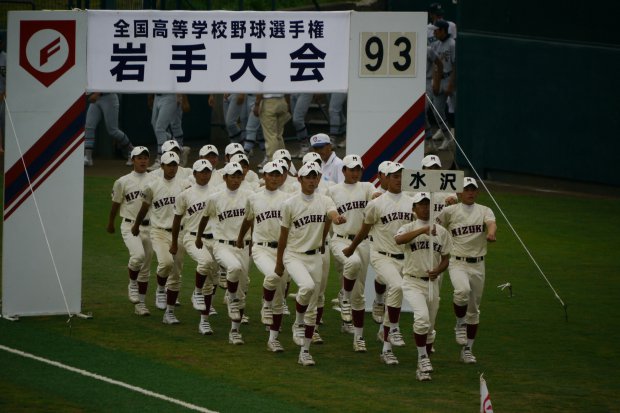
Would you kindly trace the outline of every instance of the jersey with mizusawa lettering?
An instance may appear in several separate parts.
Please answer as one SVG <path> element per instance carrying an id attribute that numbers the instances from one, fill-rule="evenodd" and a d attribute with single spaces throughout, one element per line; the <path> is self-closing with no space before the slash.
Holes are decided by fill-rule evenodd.
<path id="1" fill-rule="evenodd" d="M 452 255 L 460 257 L 476 257 L 485 256 L 487 252 L 486 227 L 485 223 L 496 220 L 493 211 L 489 208 L 479 204 L 467 205 L 460 203 L 443 208 L 436 221 L 443 225 L 449 232 L 452 237 L 453 243 L 453 248 Z"/>
<path id="2" fill-rule="evenodd" d="M 150 174 L 146 173 L 138 173 L 132 170 L 132 172 L 117 179 L 114 183 L 112 193 L 112 202 L 120 204 L 120 208 L 119 212 L 121 217 L 134 221 L 141 207 L 143 199 L 141 195 L 142 191 L 151 178 Z"/>
<path id="3" fill-rule="evenodd" d="M 333 200 L 338 213 L 346 217 L 346 223 L 339 225 L 333 227 L 333 232 L 342 236 L 355 235 L 360 229 L 362 225 L 364 217 L 364 211 L 367 205 L 372 199 L 375 188 L 370 182 L 358 182 L 354 184 L 347 184 L 343 182 L 329 187 L 326 194 Z"/>
<path id="4" fill-rule="evenodd" d="M 174 204 L 178 195 L 189 186 L 189 182 L 183 178 L 177 176 L 169 181 L 164 178 L 157 178 L 149 181 L 146 185 L 142 193 L 142 200 L 150 205 L 150 219 L 152 227 L 156 228 L 171 229 L 174 216 Z"/>
<path id="5" fill-rule="evenodd" d="M 436 235 L 432 236 L 433 244 L 432 264 L 430 262 L 429 255 L 430 238 L 428 234 L 420 234 L 409 243 L 405 245 L 405 262 L 403 266 L 403 275 L 407 275 L 415 277 L 428 277 L 427 271 L 437 267 L 441 261 L 441 257 L 450 254 L 452 250 L 452 240 L 447 230 L 439 224 L 435 224 Z M 417 220 L 400 227 L 396 235 L 410 232 L 423 227 L 429 225 L 428 221 Z"/>
<path id="6" fill-rule="evenodd" d="M 434 208 L 433 212 L 435 216 L 442 211 L 445 206 L 447 206 L 446 203 L 446 199 L 450 197 L 452 197 L 456 199 L 458 199 L 456 193 L 441 192 L 437 192 L 432 194 L 433 198 L 433 202 Z"/>
<path id="7" fill-rule="evenodd" d="M 213 232 L 215 240 L 236 241 L 238 237 L 239 231 L 245 216 L 245 210 L 248 197 L 254 193 L 240 188 L 234 191 L 226 189 L 213 193 L 208 197 L 204 215 L 209 217 L 209 222 L 214 221 Z M 244 239 L 249 239 L 250 235 L 249 232 Z"/>
<path id="8" fill-rule="evenodd" d="M 198 227 L 206 205 L 206 201 L 210 193 L 212 192 L 209 185 L 199 186 L 201 185 L 194 184 L 186 189 L 177 196 L 174 207 L 175 215 L 179 215 L 183 216 L 183 225 L 185 230 L 191 232 L 197 232 Z"/>
<path id="9" fill-rule="evenodd" d="M 412 211 L 413 199 L 404 193 L 395 194 L 390 192 L 385 193 L 369 202 L 364 213 L 364 223 L 373 225 L 372 240 L 371 246 L 374 250 L 394 254 L 402 254 L 402 247 L 395 243 L 394 236 L 400 227 L 405 224 L 413 221 L 414 217 Z"/>
<path id="10" fill-rule="evenodd" d="M 289 230 L 287 245 L 287 249 L 291 251 L 301 253 L 318 249 L 323 245 L 322 236 L 325 223 L 329 212 L 337 210 L 332 200 L 327 196 L 315 193 L 311 195 L 306 195 L 300 192 L 287 199 L 283 204 L 281 213 L 282 217 L 281 225 Z"/>
<path id="11" fill-rule="evenodd" d="M 280 190 L 270 191 L 264 188 L 263 189 L 251 195 L 248 199 L 246 206 L 245 219 L 254 221 L 252 238 L 253 242 L 271 242 L 278 241 L 280 229 L 281 207 L 285 200 L 288 199 L 291 195 Z"/>

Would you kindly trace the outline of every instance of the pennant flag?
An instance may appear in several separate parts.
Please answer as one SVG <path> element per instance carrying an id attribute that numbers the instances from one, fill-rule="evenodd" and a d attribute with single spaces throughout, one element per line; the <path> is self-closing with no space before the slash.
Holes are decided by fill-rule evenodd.
<path id="1" fill-rule="evenodd" d="M 493 409 L 491 401 L 490 396 L 486 383 L 482 373 L 480 376 L 480 413 L 493 413 Z"/>

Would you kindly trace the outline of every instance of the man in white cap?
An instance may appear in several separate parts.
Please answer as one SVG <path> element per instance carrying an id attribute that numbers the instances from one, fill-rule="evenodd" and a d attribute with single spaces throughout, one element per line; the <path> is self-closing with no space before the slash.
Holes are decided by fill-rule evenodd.
<path id="1" fill-rule="evenodd" d="M 333 255 L 342 270 L 342 289 L 339 295 L 339 303 L 342 321 L 346 323 L 353 322 L 354 333 L 353 342 L 353 348 L 355 352 L 366 352 L 366 345 L 363 335 L 365 304 L 364 292 L 366 275 L 369 262 L 369 241 L 363 240 L 350 257 L 346 257 L 342 252 L 350 243 L 361 228 L 367 203 L 372 200 L 375 188 L 370 182 L 360 182 L 363 170 L 362 158 L 358 155 L 347 155 L 343 160 L 343 166 L 342 171 L 345 179 L 342 183 L 331 186 L 327 189 L 327 195 L 333 200 L 338 212 L 346 218 L 346 223 L 333 228 L 333 235 L 330 241 L 330 248 Z"/>
<path id="2" fill-rule="evenodd" d="M 342 172 L 342 159 L 339 158 L 333 150 L 331 140 L 327 134 L 321 133 L 313 135 L 310 139 L 310 144 L 314 151 L 319 154 L 322 160 L 322 179 L 328 181 L 335 183 L 339 183 L 344 181 L 344 176 Z"/>
<path id="3" fill-rule="evenodd" d="M 429 355 L 430 350 L 434 341 L 434 327 L 439 301 L 440 286 L 437 282 L 437 278 L 448 266 L 452 244 L 451 237 L 447 230 L 438 224 L 434 225 L 432 239 L 430 235 L 430 195 L 424 191 L 414 194 L 413 201 L 413 210 L 417 217 L 416 221 L 402 226 L 395 236 L 396 244 L 405 245 L 405 262 L 403 268 L 403 299 L 412 307 L 414 317 L 413 332 L 418 354 L 418 361 L 416 377 L 420 381 L 427 381 L 432 380 L 430 374 L 433 370 Z M 430 253 L 432 248 L 432 262 Z"/>
<path id="4" fill-rule="evenodd" d="M 223 169 L 217 169 L 219 162 L 219 152 L 216 146 L 211 144 L 208 144 L 201 147 L 199 151 L 199 159 L 206 159 L 211 163 L 212 167 L 212 171 L 209 183 L 212 188 L 224 181 L 222 177 L 223 173 Z"/>
<path id="5" fill-rule="evenodd" d="M 268 350 L 272 352 L 282 352 L 283 348 L 278 338 L 283 316 L 284 293 L 289 275 L 285 272 L 281 277 L 274 272 L 280 227 L 280 209 L 284 201 L 291 195 L 279 190 L 280 183 L 284 170 L 279 162 L 267 162 L 263 168 L 265 186 L 248 198 L 245 211 L 245 219 L 239 231 L 236 246 L 241 247 L 247 233 L 252 227 L 252 257 L 256 266 L 264 276 L 263 287 L 263 305 L 261 311 L 261 317 L 262 323 L 269 327 L 269 338 L 267 344 Z"/>
<path id="6" fill-rule="evenodd" d="M 383 329 L 379 331 L 378 336 L 384 342 L 380 360 L 389 366 L 399 363 L 392 351 L 392 346 L 405 346 L 399 327 L 399 320 L 402 302 L 402 269 L 404 261 L 404 254 L 401 247 L 394 241 L 394 235 L 401 226 L 413 221 L 413 214 L 411 209 L 412 199 L 401 191 L 403 165 L 394 161 L 386 170 L 387 192 L 368 203 L 364 212 L 364 221 L 359 231 L 349 246 L 342 251 L 346 257 L 352 256 L 356 249 L 367 237 L 371 229 L 373 229 L 370 251 L 370 262 L 377 275 L 377 281 L 387 286 L 386 311 L 383 320 Z"/>
<path id="7" fill-rule="evenodd" d="M 178 155 L 180 160 L 182 153 L 182 149 L 178 142 L 174 140 L 168 140 L 163 143 L 161 147 L 162 153 L 170 152 L 174 152 Z M 192 169 L 183 167 L 180 164 L 177 171 L 177 175 L 181 178 L 189 179 L 192 175 Z M 160 164 L 158 167 L 156 163 L 150 167 L 149 166 L 149 170 L 153 176 L 162 177 L 163 171 Z"/>
<path id="8" fill-rule="evenodd" d="M 156 307 L 165 311 L 163 319 L 163 324 L 178 324 L 179 320 L 175 317 L 174 310 L 181 284 L 181 274 L 184 252 L 183 247 L 173 256 L 169 250 L 172 243 L 172 226 L 174 215 L 174 204 L 177 196 L 190 185 L 186 179 L 177 176 L 177 172 L 180 161 L 179 156 L 173 152 L 165 152 L 161 157 L 160 161 L 163 174 L 162 178 L 155 178 L 148 182 L 142 192 L 142 205 L 131 230 L 132 234 L 137 237 L 140 232 L 140 224 L 150 209 L 150 218 L 151 228 L 150 235 L 153 248 L 158 260 L 157 275 Z"/>
<path id="9" fill-rule="evenodd" d="M 236 154 L 231 157 L 230 161 L 238 163 L 242 166 L 243 172 L 243 181 L 241 187 L 249 190 L 254 191 L 258 190 L 260 186 L 260 179 L 256 173 L 250 169 L 250 164 L 247 155 L 243 154 Z"/>
<path id="10" fill-rule="evenodd" d="M 323 262 L 321 254 L 324 250 L 325 241 L 331 221 L 337 225 L 345 223 L 346 219 L 339 215 L 332 200 L 326 196 L 315 193 L 320 178 L 318 169 L 312 162 L 302 166 L 297 174 L 301 187 L 301 192 L 291 197 L 284 202 L 281 209 L 281 223 L 275 269 L 276 275 L 283 276 L 285 268 L 298 286 L 296 301 L 296 316 L 293 328 L 293 338 L 296 344 L 301 346 L 298 363 L 304 366 L 314 366 L 315 362 L 308 350 L 314 334 L 317 317 L 317 307 L 323 275 Z"/>
<path id="11" fill-rule="evenodd" d="M 438 214 L 446 206 L 456 204 L 458 201 L 456 193 L 442 192 L 434 192 L 433 195 L 433 208 L 434 214 Z M 422 169 L 439 170 L 442 168 L 441 162 L 439 156 L 432 154 L 425 156 L 422 160 Z"/>
<path id="12" fill-rule="evenodd" d="M 197 231 L 195 243 L 198 248 L 202 248 L 203 242 L 202 238 L 205 227 L 211 220 L 218 221 L 214 228 L 214 244 L 213 253 L 218 264 L 226 270 L 228 315 L 231 320 L 231 329 L 229 333 L 229 343 L 236 345 L 244 344 L 243 338 L 240 332 L 240 327 L 246 303 L 246 293 L 249 281 L 248 275 L 249 267 L 249 237 L 243 240 L 243 248 L 237 248 L 237 240 L 240 228 L 244 220 L 246 203 L 252 192 L 244 189 L 240 188 L 243 178 L 243 169 L 239 163 L 229 162 L 224 169 L 224 180 L 227 187 L 210 195 L 207 200 L 205 210 Z"/>
<path id="13" fill-rule="evenodd" d="M 150 274 L 150 266 L 153 251 L 149 231 L 149 220 L 145 219 L 141 223 L 140 236 L 136 237 L 131 233 L 131 229 L 142 204 L 141 193 L 149 178 L 147 171 L 149 160 L 149 150 L 143 146 L 138 146 L 133 148 L 130 154 L 130 158 L 133 164 L 133 172 L 123 176 L 114 182 L 112 193 L 112 204 L 108 219 L 107 232 L 111 234 L 115 232 L 115 219 L 120 210 L 121 222 L 120 231 L 124 242 L 129 252 L 128 272 L 129 276 L 128 294 L 130 302 L 135 304 L 135 315 L 146 316 L 151 314 L 145 304 L 145 300 Z"/>
<path id="14" fill-rule="evenodd" d="M 460 203 L 445 207 L 436 219 L 452 234 L 453 246 L 452 254 L 448 270 L 454 288 L 453 301 L 454 311 L 456 316 L 455 337 L 458 344 L 463 346 L 460 355 L 461 361 L 467 364 L 476 363 L 476 359 L 472 352 L 479 322 L 480 304 L 483 292 L 485 277 L 485 258 L 487 251 L 487 242 L 495 242 L 497 227 L 493 211 L 489 208 L 476 203 L 476 199 L 479 194 L 478 184 L 474 178 L 466 177 L 464 181 L 464 188 L 460 196 Z"/>
<path id="15" fill-rule="evenodd" d="M 295 176 L 296 176 L 297 171 L 294 164 L 292 162 L 292 157 L 290 153 L 287 149 L 280 149 L 276 151 L 275 150 L 272 160 L 282 159 L 286 160 L 287 164 L 288 164 L 287 169 L 290 175 Z"/>
<path id="16" fill-rule="evenodd" d="M 174 208 L 175 214 L 172 227 L 172 242 L 169 250 L 171 254 L 176 255 L 178 248 L 178 240 L 182 222 L 186 233 L 182 239 L 182 246 L 188 254 L 197 264 L 195 275 L 195 287 L 191 297 L 191 301 L 194 309 L 201 312 L 201 318 L 198 326 L 200 334 L 209 335 L 213 333 L 208 319 L 212 296 L 214 292 L 214 286 L 217 282 L 217 274 L 218 266 L 210 251 L 206 248 L 198 249 L 195 244 L 195 240 L 199 223 L 205 208 L 207 198 L 211 191 L 210 180 L 212 169 L 210 162 L 204 159 L 199 159 L 193 163 L 193 175 L 195 183 L 176 197 Z"/>

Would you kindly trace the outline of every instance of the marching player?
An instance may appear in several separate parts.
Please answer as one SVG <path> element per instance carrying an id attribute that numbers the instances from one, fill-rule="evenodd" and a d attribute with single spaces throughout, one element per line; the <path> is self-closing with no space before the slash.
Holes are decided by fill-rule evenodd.
<path id="1" fill-rule="evenodd" d="M 296 299 L 296 318 L 293 328 L 293 338 L 296 344 L 301 345 L 298 363 L 304 366 L 310 366 L 316 364 L 309 351 L 315 327 L 317 306 L 323 274 L 323 261 L 320 254 L 324 249 L 325 241 L 331 221 L 338 225 L 346 222 L 345 218 L 337 213 L 333 200 L 325 196 L 315 193 L 320 177 L 318 168 L 314 164 L 310 163 L 302 166 L 297 174 L 301 185 L 301 192 L 287 199 L 282 206 L 281 212 L 282 216 L 275 269 L 276 275 L 283 276 L 285 268 L 298 286 L 298 291 Z"/>
<path id="2" fill-rule="evenodd" d="M 202 237 L 205 228 L 211 219 L 218 221 L 214 228 L 214 244 L 213 251 L 215 259 L 220 266 L 226 269 L 228 314 L 231 321 L 231 329 L 229 333 L 229 343 L 236 345 L 244 344 L 243 338 L 239 330 L 246 302 L 246 293 L 249 280 L 248 276 L 249 266 L 249 238 L 243 240 L 243 248 L 237 248 L 237 240 L 240 228 L 243 222 L 247 200 L 252 192 L 240 188 L 243 177 L 243 169 L 239 163 L 231 162 L 224 167 L 224 180 L 226 184 L 226 189 L 216 192 L 208 197 L 205 209 L 197 231 L 195 243 L 197 248 L 202 248 Z"/>
<path id="3" fill-rule="evenodd" d="M 342 251 L 347 258 L 351 256 L 362 241 L 366 239 L 371 229 L 373 229 L 370 251 L 370 262 L 377 275 L 377 280 L 387 286 L 386 312 L 388 317 L 383 319 L 383 332 L 379 331 L 378 335 L 384 343 L 381 358 L 384 363 L 390 365 L 399 363 L 392 351 L 392 346 L 405 346 L 399 327 L 399 322 L 402 300 L 402 268 L 404 260 L 404 254 L 402 248 L 395 243 L 394 235 L 401 226 L 412 221 L 413 217 L 411 209 L 412 199 L 401 191 L 402 172 L 403 166 L 399 163 L 393 162 L 386 169 L 387 192 L 368 203 L 364 212 L 364 221 L 359 231 L 349 246 Z"/>
<path id="4" fill-rule="evenodd" d="M 484 261 L 487 251 L 487 242 L 495 242 L 497 227 L 495 217 L 492 210 L 475 202 L 479 192 L 478 185 L 475 179 L 467 177 L 464 181 L 464 188 L 460 196 L 461 203 L 445 207 L 437 218 L 437 222 L 445 226 L 452 236 L 453 248 L 449 266 L 449 275 L 454 288 L 453 301 L 454 311 L 457 319 L 455 329 L 455 336 L 457 343 L 463 346 L 460 355 L 461 361 L 467 364 L 477 363 L 472 351 L 479 323 L 479 309 L 483 291 L 485 278 L 485 265 Z"/>
<path id="5" fill-rule="evenodd" d="M 346 155 L 343 160 L 342 172 L 344 176 L 344 182 L 328 187 L 327 194 L 335 203 L 338 213 L 346 218 L 346 224 L 340 225 L 333 228 L 333 235 L 330 241 L 330 248 L 333 255 L 342 268 L 342 295 L 339 294 L 342 321 L 348 323 L 353 322 L 354 329 L 353 348 L 355 352 L 366 352 L 366 345 L 363 335 L 363 331 L 365 307 L 364 291 L 366 274 L 369 261 L 369 241 L 363 240 L 350 257 L 346 257 L 342 251 L 349 245 L 362 226 L 364 210 L 368 202 L 372 199 L 375 189 L 370 182 L 360 182 L 363 169 L 361 157 L 357 155 Z"/>
<path id="6" fill-rule="evenodd" d="M 197 264 L 195 275 L 195 287 L 191 297 L 191 301 L 194 309 L 201 312 L 201 318 L 199 324 L 199 333 L 205 335 L 209 335 L 213 333 L 208 317 L 215 285 L 217 281 L 217 271 L 218 267 L 209 249 L 205 248 L 197 249 L 195 243 L 198 226 L 206 205 L 206 201 L 211 188 L 208 184 L 212 173 L 212 167 L 208 160 L 200 159 L 195 161 L 192 168 L 195 183 L 176 197 L 174 208 L 175 214 L 172 227 L 172 241 L 169 252 L 174 256 L 178 250 L 178 240 L 182 221 L 185 231 L 182 241 L 183 248 Z"/>
<path id="7" fill-rule="evenodd" d="M 434 340 L 433 330 L 439 302 L 439 285 L 436 281 L 438 276 L 448 267 L 450 253 L 452 246 L 452 240 L 446 229 L 439 225 L 434 225 L 432 239 L 429 235 L 430 199 L 429 193 L 421 192 L 415 194 L 413 198 L 413 210 L 418 219 L 414 222 L 403 225 L 398 231 L 395 237 L 396 244 L 405 245 L 405 262 L 403 268 L 403 297 L 409 304 L 413 310 L 414 320 L 413 330 L 418 354 L 418 362 L 416 376 L 417 380 L 422 381 L 432 380 L 430 374 L 433 370 L 428 353 Z M 433 251 L 431 261 L 429 249 Z M 429 283 L 433 283 L 431 287 L 429 291 Z"/>
<path id="8" fill-rule="evenodd" d="M 458 201 L 456 193 L 442 192 L 434 192 L 433 195 L 433 209 L 434 213 L 438 214 L 446 206 L 456 204 Z M 422 160 L 422 169 L 440 170 L 442 167 L 441 162 L 438 156 L 432 154 L 425 156 Z"/>
<path id="9" fill-rule="evenodd" d="M 170 152 L 171 151 L 175 153 L 181 158 L 183 150 L 179 144 L 176 140 L 168 140 L 163 143 L 161 147 L 162 153 Z M 179 165 L 177 172 L 177 174 L 180 178 L 189 179 L 191 180 L 192 176 L 192 169 L 183 167 L 184 166 Z M 151 171 L 151 175 L 157 177 L 161 177 L 163 174 L 163 170 L 160 166 L 156 169 Z"/>
<path id="10" fill-rule="evenodd" d="M 149 231 L 149 219 L 141 221 L 141 232 L 139 237 L 132 235 L 131 229 L 141 205 L 141 192 L 149 178 L 147 171 L 149 160 L 149 150 L 143 146 L 138 146 L 133 148 L 130 154 L 133 165 L 133 171 L 115 181 L 112 192 L 112 203 L 107 226 L 107 232 L 112 234 L 116 231 L 114 223 L 116 216 L 120 210 L 121 222 L 121 235 L 129 253 L 128 271 L 129 275 L 128 295 L 131 303 L 135 304 L 135 314 L 142 316 L 151 315 L 145 304 L 145 296 L 147 291 L 150 272 L 150 264 L 153 251 Z"/>
<path id="11" fill-rule="evenodd" d="M 269 327 L 269 338 L 267 344 L 268 350 L 272 352 L 282 352 L 283 348 L 278 338 L 283 316 L 284 293 L 288 279 L 288 273 L 279 276 L 274 272 L 278 242 L 280 222 L 280 208 L 284 202 L 290 195 L 278 189 L 284 170 L 278 162 L 268 162 L 263 167 L 263 173 L 265 184 L 264 188 L 250 196 L 247 201 L 245 212 L 245 219 L 239 231 L 237 246 L 241 248 L 248 230 L 253 227 L 252 236 L 252 258 L 259 271 L 264 275 L 263 290 L 263 305 L 261 311 L 262 323 Z"/>
<path id="12" fill-rule="evenodd" d="M 158 260 L 157 275 L 156 307 L 165 311 L 162 322 L 166 324 L 178 324 L 179 322 L 174 313 L 175 304 L 178 297 L 181 283 L 180 279 L 183 261 L 184 249 L 180 248 L 176 255 L 170 254 L 169 250 L 172 243 L 172 226 L 174 214 L 174 205 L 176 197 L 190 184 L 187 180 L 177 176 L 177 172 L 180 161 L 179 156 L 173 152 L 166 152 L 159 158 L 164 177 L 152 179 L 145 187 L 142 192 L 142 205 L 131 230 L 132 234 L 136 237 L 140 232 L 140 224 L 150 209 L 151 230 L 150 235 L 153 248 Z"/>
<path id="13" fill-rule="evenodd" d="M 209 161 L 212 166 L 212 171 L 211 178 L 209 182 L 210 187 L 213 188 L 223 182 L 223 169 L 217 169 L 219 162 L 219 151 L 214 145 L 208 144 L 202 147 L 199 151 L 199 159 L 205 159 Z"/>

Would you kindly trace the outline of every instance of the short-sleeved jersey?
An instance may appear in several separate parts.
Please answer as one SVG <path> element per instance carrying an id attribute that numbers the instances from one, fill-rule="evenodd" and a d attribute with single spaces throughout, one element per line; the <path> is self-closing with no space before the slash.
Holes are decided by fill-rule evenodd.
<path id="1" fill-rule="evenodd" d="M 281 208 L 284 201 L 291 195 L 280 190 L 270 191 L 264 188 L 248 197 L 245 214 L 245 219 L 254 221 L 252 238 L 253 242 L 273 242 L 279 239 L 281 216 Z"/>
<path id="2" fill-rule="evenodd" d="M 223 177 L 223 169 L 216 169 L 212 171 L 211 180 L 210 178 L 209 184 L 214 188 L 218 185 L 224 182 Z"/>
<path id="3" fill-rule="evenodd" d="M 444 76 L 447 74 L 451 73 L 456 63 L 455 58 L 455 40 L 449 37 L 443 41 L 438 41 L 434 42 L 432 46 L 434 51 L 442 62 L 443 64 L 443 72 Z"/>
<path id="4" fill-rule="evenodd" d="M 368 182 L 360 182 L 353 184 L 347 184 L 343 182 L 329 187 L 326 194 L 333 200 L 338 213 L 346 217 L 346 223 L 332 227 L 334 233 L 344 236 L 357 234 L 362 225 L 364 217 L 364 211 L 368 202 L 372 200 L 372 196 L 375 191 L 374 186 Z"/>
<path id="5" fill-rule="evenodd" d="M 373 227 L 371 247 L 376 250 L 393 254 L 402 254 L 402 248 L 394 241 L 394 235 L 402 225 L 413 221 L 413 215 L 412 208 L 413 202 L 412 198 L 403 193 L 396 194 L 389 192 L 385 193 L 369 202 L 364 212 L 364 223 L 374 226 Z"/>
<path id="6" fill-rule="evenodd" d="M 187 179 L 191 182 L 194 181 L 193 178 L 193 171 L 191 168 L 187 168 L 179 166 L 177 172 L 176 176 L 182 178 Z M 154 177 L 159 178 L 163 178 L 163 170 L 164 169 L 160 168 L 149 173 Z"/>
<path id="7" fill-rule="evenodd" d="M 441 212 L 446 205 L 446 199 L 449 197 L 453 197 L 458 200 L 456 193 L 440 192 L 436 192 L 434 193 L 433 194 L 433 198 L 434 212 L 435 216 Z"/>
<path id="8" fill-rule="evenodd" d="M 319 249 L 322 245 L 322 237 L 325 223 L 329 212 L 336 211 L 335 205 L 331 199 L 324 195 L 316 193 L 309 196 L 300 192 L 287 199 L 282 206 L 281 217 L 281 225 L 289 230 L 287 245 L 287 249 L 294 252 L 304 252 Z"/>
<path id="9" fill-rule="evenodd" d="M 172 224 L 174 216 L 174 204 L 178 195 L 189 186 L 189 182 L 185 179 L 176 175 L 174 179 L 168 180 L 164 178 L 158 178 L 152 179 L 146 184 L 142 193 L 142 200 L 150 205 L 150 217 L 151 225 L 156 228 L 161 228 L 168 229 L 172 228 Z"/>
<path id="10" fill-rule="evenodd" d="M 284 192 L 289 193 L 289 195 L 301 191 L 301 187 L 298 181 L 297 182 L 297 178 L 289 175 L 279 189 L 283 191 Z"/>
<path id="11" fill-rule="evenodd" d="M 433 237 L 433 246 L 432 265 L 430 259 L 429 249 L 430 243 L 429 235 L 423 234 L 419 235 L 409 243 L 405 245 L 405 262 L 403 268 L 403 275 L 407 275 L 415 277 L 428 277 L 427 271 L 437 267 L 441 261 L 441 257 L 450 254 L 452 249 L 452 240 L 447 230 L 439 224 L 435 225 L 436 233 Z M 429 225 L 428 221 L 417 220 L 400 227 L 396 234 L 398 235 L 412 231 L 423 227 Z"/>
<path id="12" fill-rule="evenodd" d="M 186 189 L 177 196 L 174 207 L 174 211 L 175 215 L 183 216 L 183 221 L 184 229 L 189 232 L 197 232 L 198 227 L 206 205 L 206 200 L 211 192 L 209 184 L 203 186 L 194 184 Z"/>
<path id="13" fill-rule="evenodd" d="M 323 163 L 322 168 L 322 180 L 331 182 L 336 183 L 340 183 L 344 181 L 344 176 L 342 172 L 343 162 L 336 154 L 333 151 L 327 161 Z"/>
<path id="14" fill-rule="evenodd" d="M 238 237 L 239 231 L 245 216 L 245 210 L 248 198 L 253 192 L 240 188 L 234 191 L 226 189 L 215 192 L 209 195 L 204 213 L 205 216 L 209 216 L 209 222 L 214 221 L 213 232 L 214 238 L 219 240 L 236 241 Z M 249 239 L 249 234 L 246 234 L 246 239 Z"/>
<path id="15" fill-rule="evenodd" d="M 478 257 L 486 255 L 487 251 L 487 244 L 485 223 L 491 221 L 495 222 L 495 216 L 492 210 L 485 206 L 477 204 L 469 205 L 459 203 L 444 208 L 437 218 L 437 222 L 441 224 L 448 230 L 452 237 L 453 241 L 453 248 L 452 255 L 462 257 Z"/>
<path id="16" fill-rule="evenodd" d="M 142 205 L 142 199 L 141 194 L 146 184 L 151 178 L 148 173 L 138 173 L 132 170 L 132 172 L 117 179 L 114 183 L 112 193 L 112 202 L 120 204 L 120 208 L 119 212 L 121 217 L 134 221 Z"/>

